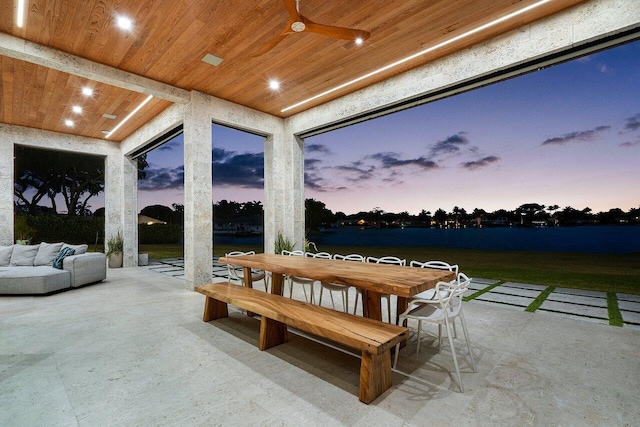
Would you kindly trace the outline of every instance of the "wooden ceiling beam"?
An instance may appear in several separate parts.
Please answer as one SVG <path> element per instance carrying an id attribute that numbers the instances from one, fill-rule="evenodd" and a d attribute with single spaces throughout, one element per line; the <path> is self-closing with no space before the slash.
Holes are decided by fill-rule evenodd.
<path id="1" fill-rule="evenodd" d="M 0 32 L 0 55 L 24 61 L 95 81 L 128 90 L 149 95 L 175 103 L 186 104 L 190 99 L 190 92 L 185 90 L 122 70 L 101 64 L 45 46 L 5 34 Z"/>

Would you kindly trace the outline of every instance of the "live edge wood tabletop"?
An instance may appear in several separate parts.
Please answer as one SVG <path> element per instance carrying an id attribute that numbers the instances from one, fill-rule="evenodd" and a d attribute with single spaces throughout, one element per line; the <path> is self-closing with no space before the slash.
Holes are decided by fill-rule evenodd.
<path id="1" fill-rule="evenodd" d="M 282 295 L 283 275 L 298 276 L 332 283 L 350 285 L 358 288 L 362 291 L 364 304 L 363 309 L 363 316 L 382 321 L 382 312 L 380 298 L 381 294 L 397 295 L 397 305 L 396 316 L 406 309 L 410 297 L 434 287 L 439 280 L 448 282 L 455 279 L 455 273 L 447 271 L 427 268 L 416 268 L 401 266 L 312 258 L 259 253 L 259 254 L 229 257 L 221 257 L 218 262 L 245 267 L 246 287 L 252 287 L 250 269 L 254 268 L 272 272 L 272 282 L 271 293 Z"/>

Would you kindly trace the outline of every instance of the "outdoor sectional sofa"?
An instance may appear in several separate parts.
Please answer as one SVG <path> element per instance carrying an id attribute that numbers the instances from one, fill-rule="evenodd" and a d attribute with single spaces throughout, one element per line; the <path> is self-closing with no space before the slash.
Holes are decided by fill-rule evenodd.
<path id="1" fill-rule="evenodd" d="M 87 252 L 88 245 L 70 245 L 62 243 L 43 243 L 36 245 L 22 245 L 0 246 L 0 295 L 50 294 L 64 289 L 79 287 L 84 285 L 101 281 L 106 278 L 106 257 L 104 253 Z"/>

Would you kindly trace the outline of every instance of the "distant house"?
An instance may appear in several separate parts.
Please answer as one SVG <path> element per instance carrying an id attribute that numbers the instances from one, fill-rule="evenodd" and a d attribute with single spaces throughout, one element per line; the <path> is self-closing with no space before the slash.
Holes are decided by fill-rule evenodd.
<path id="1" fill-rule="evenodd" d="M 162 221 L 145 215 L 139 214 L 138 217 L 138 224 L 145 224 L 149 225 L 156 224 L 168 224 L 164 221 Z"/>

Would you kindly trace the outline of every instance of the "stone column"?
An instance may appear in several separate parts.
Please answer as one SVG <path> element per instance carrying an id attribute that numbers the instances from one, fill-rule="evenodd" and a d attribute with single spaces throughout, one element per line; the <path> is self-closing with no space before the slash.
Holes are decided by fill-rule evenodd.
<path id="1" fill-rule="evenodd" d="M 208 104 L 208 97 L 198 92 L 191 92 L 191 102 L 185 107 L 184 124 L 184 165 L 185 169 L 184 182 L 184 246 L 185 268 L 185 284 L 187 289 L 192 290 L 197 286 L 211 282 L 212 278 L 212 250 L 213 246 L 212 207 L 212 122 Z"/>
<path id="2" fill-rule="evenodd" d="M 13 186 L 14 176 L 14 143 L 6 138 L 1 138 L 0 141 L 0 244 L 4 244 L 8 245 L 14 243 L 14 219 Z"/>
<path id="3" fill-rule="evenodd" d="M 123 232 L 124 242 L 123 267 L 132 267 L 138 265 L 138 247 L 137 214 L 138 210 L 137 203 L 137 161 L 124 156 L 123 161 Z"/>
<path id="4" fill-rule="evenodd" d="M 124 189 L 124 163 L 126 159 L 122 153 L 118 151 L 107 155 L 105 159 L 105 233 L 104 237 L 105 245 L 105 252 L 107 251 L 106 242 L 111 237 L 116 235 L 118 231 L 124 232 L 124 208 L 125 204 Z M 127 246 L 125 246 L 123 256 L 123 266 L 126 258 L 132 254 L 127 254 Z"/>
<path id="5" fill-rule="evenodd" d="M 283 134 L 274 134 L 266 139 L 265 146 L 265 253 L 274 253 L 274 243 L 278 232 L 282 232 L 284 236 L 294 242 L 296 249 L 304 249 L 304 168 L 303 145 L 302 140 L 285 130 Z"/>

